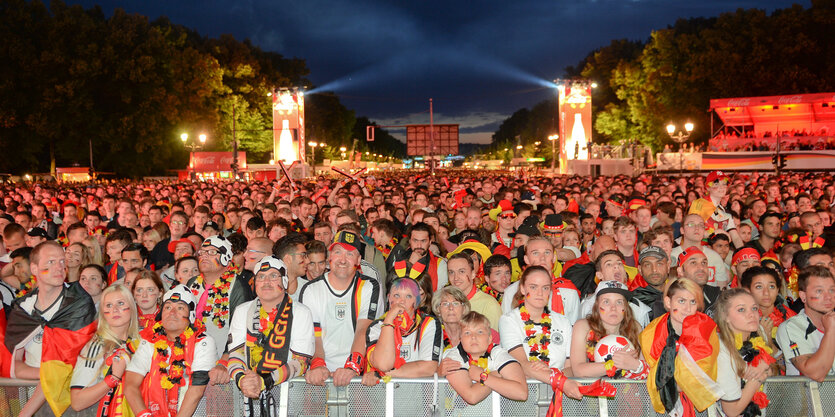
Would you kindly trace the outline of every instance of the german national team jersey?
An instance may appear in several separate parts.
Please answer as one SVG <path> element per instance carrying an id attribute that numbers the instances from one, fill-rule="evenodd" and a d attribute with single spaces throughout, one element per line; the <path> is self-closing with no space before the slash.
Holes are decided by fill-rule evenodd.
<path id="1" fill-rule="evenodd" d="M 439 361 L 443 345 L 441 325 L 431 316 L 420 315 L 420 321 L 409 335 L 402 335 L 402 344 L 400 349 L 399 356 L 407 362 L 420 361 Z M 367 333 L 366 343 L 369 349 L 376 344 L 379 338 L 381 331 L 382 318 L 373 322 L 368 328 Z"/>
<path id="2" fill-rule="evenodd" d="M 333 289 L 329 279 L 330 271 L 307 283 L 302 289 L 298 300 L 310 309 L 313 319 L 314 331 L 322 340 L 327 367 L 332 372 L 344 366 L 346 360 L 350 354 L 358 319 L 376 320 L 382 301 L 379 283 L 374 279 L 358 274 L 346 290 L 339 292 Z"/>
<path id="3" fill-rule="evenodd" d="M 548 347 L 549 367 L 562 369 L 570 353 L 572 326 L 571 322 L 564 316 L 551 310 L 550 314 L 551 322 L 551 339 Z M 520 347 L 524 349 L 526 358 L 531 349 L 525 340 L 525 322 L 521 319 L 519 307 L 500 317 L 500 334 L 501 346 L 509 352 Z M 534 325 L 534 329 L 538 332 L 542 331 L 541 325 Z"/>

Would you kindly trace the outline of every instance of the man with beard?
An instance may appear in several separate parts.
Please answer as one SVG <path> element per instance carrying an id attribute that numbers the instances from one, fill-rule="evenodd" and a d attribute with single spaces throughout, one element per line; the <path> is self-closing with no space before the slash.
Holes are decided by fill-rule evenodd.
<path id="1" fill-rule="evenodd" d="M 409 249 L 400 254 L 391 254 L 387 261 L 392 267 L 387 279 L 387 283 L 399 277 L 409 277 L 416 279 L 425 271 L 431 279 L 434 292 L 448 284 L 447 260 L 434 256 L 430 250 L 432 231 L 431 226 L 421 222 L 413 225 L 409 231 L 408 236 Z"/>
<path id="2" fill-rule="evenodd" d="M 649 306 L 659 301 L 663 302 L 663 291 L 670 272 L 669 259 L 666 253 L 662 248 L 655 246 L 648 246 L 639 253 L 639 266 L 641 275 L 647 284 L 646 286 L 636 288 L 633 292 L 633 298 Z M 655 317 L 651 311 L 649 319 L 654 321 Z"/>
<path id="3" fill-rule="evenodd" d="M 369 324 L 378 317 L 378 310 L 383 303 L 379 282 L 360 273 L 360 264 L 361 236 L 348 231 L 337 232 L 334 242 L 329 249 L 329 258 L 330 270 L 321 276 L 309 282 L 302 289 L 298 301 L 309 307 L 312 313 L 315 339 L 315 353 L 306 376 L 307 383 L 322 386 L 331 375 L 335 386 L 346 386 L 352 378 L 361 375 L 366 350 L 365 335 Z"/>
<path id="4" fill-rule="evenodd" d="M 702 288 L 704 300 L 704 313 L 712 317 L 713 313 L 713 307 L 721 292 L 720 288 L 708 285 L 707 284 L 709 277 L 709 269 L 707 257 L 702 250 L 696 247 L 691 247 L 682 252 L 678 258 L 677 276 L 680 278 L 685 278 L 695 282 Z M 668 312 L 664 306 L 663 297 L 652 305 L 652 317 L 659 317 Z"/>
<path id="5" fill-rule="evenodd" d="M 301 288 L 308 282 L 306 275 L 309 262 L 309 255 L 305 247 L 305 237 L 299 234 L 293 233 L 278 240 L 272 249 L 274 256 L 282 261 L 286 268 L 286 274 L 288 278 L 288 283 L 284 287 L 284 291 L 293 301 L 297 301 Z"/>

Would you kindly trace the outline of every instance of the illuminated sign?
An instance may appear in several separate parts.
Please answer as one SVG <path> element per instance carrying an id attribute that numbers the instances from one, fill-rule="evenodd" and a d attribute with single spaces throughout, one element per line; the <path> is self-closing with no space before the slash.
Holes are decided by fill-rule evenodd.
<path id="1" fill-rule="evenodd" d="M 294 89 L 281 89 L 272 93 L 274 147 L 274 158 L 289 164 L 295 161 L 305 159 L 304 109 L 304 100 L 302 92 Z"/>
<path id="2" fill-rule="evenodd" d="M 592 140 L 591 95 L 591 85 L 582 82 L 578 83 L 567 81 L 559 91 L 559 106 L 558 110 L 560 123 L 560 168 L 564 171 L 568 160 L 587 160 L 589 156 L 588 147 Z"/>

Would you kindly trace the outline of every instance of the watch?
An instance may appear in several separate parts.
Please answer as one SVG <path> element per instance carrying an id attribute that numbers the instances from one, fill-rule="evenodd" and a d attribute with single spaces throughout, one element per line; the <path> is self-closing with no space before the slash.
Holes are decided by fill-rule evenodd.
<path id="1" fill-rule="evenodd" d="M 485 371 L 481 373 L 479 377 L 479 381 L 481 385 L 484 385 L 487 379 L 489 374 Z"/>

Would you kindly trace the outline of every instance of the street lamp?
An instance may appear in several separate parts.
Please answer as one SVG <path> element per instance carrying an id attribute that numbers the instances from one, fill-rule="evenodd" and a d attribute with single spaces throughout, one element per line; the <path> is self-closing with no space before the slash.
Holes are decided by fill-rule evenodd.
<path id="1" fill-rule="evenodd" d="M 342 159 L 345 160 L 346 160 L 346 154 L 347 148 L 343 146 L 339 148 L 341 153 Z"/>
<path id="2" fill-rule="evenodd" d="M 311 164 L 310 162 L 311 167 L 315 166 L 315 149 L 320 144 L 314 141 L 309 141 L 308 144 L 311 148 Z"/>
<path id="3" fill-rule="evenodd" d="M 198 150 L 202 149 L 205 144 L 207 139 L 207 135 L 202 133 L 198 135 L 198 139 L 199 143 L 193 140 L 189 145 L 188 141 L 189 135 L 185 132 L 180 135 L 180 138 L 183 143 L 184 147 L 190 149 L 191 154 Z M 192 169 L 192 174 L 195 173 L 193 165 L 193 155 L 190 155 L 190 162 L 189 164 Z"/>
<path id="4" fill-rule="evenodd" d="M 684 131 L 680 131 L 676 134 L 677 126 L 671 122 L 671 123 L 666 126 L 667 133 L 673 140 L 679 144 L 680 164 L 680 175 L 683 175 L 683 145 L 689 138 L 694 128 L 694 124 L 688 121 L 684 125 Z"/>
<path id="5" fill-rule="evenodd" d="M 559 139 L 559 134 L 555 134 L 553 135 L 548 136 L 548 140 L 551 141 L 552 145 L 552 154 L 551 171 L 554 172 L 555 168 L 555 144 L 558 139 Z"/>

